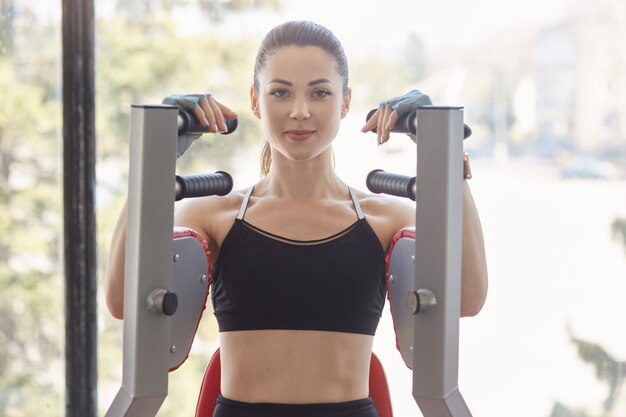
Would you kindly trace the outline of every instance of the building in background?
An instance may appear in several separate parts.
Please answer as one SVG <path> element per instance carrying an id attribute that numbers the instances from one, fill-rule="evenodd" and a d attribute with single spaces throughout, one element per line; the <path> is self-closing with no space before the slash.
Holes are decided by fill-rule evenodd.
<path id="1" fill-rule="evenodd" d="M 535 47 L 536 114 L 536 140 L 541 143 L 562 146 L 575 151 L 606 156 L 626 154 L 626 22 L 617 2 L 597 2 L 583 10 L 573 12 L 560 23 L 541 31 L 538 35 Z"/>

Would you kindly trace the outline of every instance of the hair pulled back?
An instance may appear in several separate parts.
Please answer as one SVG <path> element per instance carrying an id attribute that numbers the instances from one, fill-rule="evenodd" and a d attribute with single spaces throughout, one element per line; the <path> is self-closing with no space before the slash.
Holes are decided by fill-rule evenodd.
<path id="1" fill-rule="evenodd" d="M 255 61 L 253 82 L 255 90 L 259 92 L 259 75 L 265 67 L 269 58 L 284 46 L 298 46 L 305 47 L 312 46 L 320 48 L 336 59 L 337 70 L 343 81 L 343 94 L 348 93 L 348 68 L 347 59 L 342 45 L 336 36 L 327 28 L 311 21 L 300 20 L 286 22 L 279 25 L 266 34 L 261 43 Z M 261 175 L 265 176 L 269 173 L 271 162 L 271 150 L 267 140 L 262 148 L 261 163 Z"/>

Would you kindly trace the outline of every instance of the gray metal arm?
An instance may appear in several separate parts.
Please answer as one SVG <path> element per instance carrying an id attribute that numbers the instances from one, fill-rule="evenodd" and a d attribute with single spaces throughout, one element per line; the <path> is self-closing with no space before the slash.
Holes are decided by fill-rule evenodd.
<path id="1" fill-rule="evenodd" d="M 406 364 L 413 369 L 413 396 L 425 417 L 472 417 L 470 412 L 458 389 L 458 359 L 461 280 L 461 258 L 463 195 L 463 109 L 459 107 L 428 106 L 418 109 L 416 120 L 417 143 L 416 204 L 416 218 L 415 239 L 400 239 L 395 245 L 390 262 L 390 298 L 400 351 Z"/>
<path id="2" fill-rule="evenodd" d="M 131 118 L 130 162 L 128 200 L 128 218 L 125 265 L 123 375 L 122 385 L 105 417 L 125 416 L 130 417 L 155 416 L 167 394 L 168 382 L 168 368 L 154 363 L 168 364 L 169 360 L 168 344 L 162 342 L 170 339 L 170 316 L 152 312 L 146 306 L 149 295 L 156 289 L 168 290 L 172 274 L 172 239 L 174 200 L 173 183 L 176 159 L 176 141 L 172 139 L 177 137 L 177 108 L 169 106 L 133 106 Z M 171 186 L 172 192 L 154 192 L 157 185 L 162 190 Z"/>
<path id="3" fill-rule="evenodd" d="M 463 195 L 463 108 L 447 108 L 433 107 L 420 109 L 417 113 L 417 170 L 416 187 L 418 197 L 416 216 L 415 274 L 419 287 L 432 291 L 437 299 L 437 306 L 415 316 L 413 394 L 424 415 L 428 417 L 465 417 L 471 414 L 458 389 L 458 359 L 461 280 L 461 258 Z"/>

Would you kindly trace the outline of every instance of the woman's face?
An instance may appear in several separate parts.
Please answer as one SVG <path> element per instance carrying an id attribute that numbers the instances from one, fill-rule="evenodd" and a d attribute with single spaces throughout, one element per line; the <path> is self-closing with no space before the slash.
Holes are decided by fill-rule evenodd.
<path id="1" fill-rule="evenodd" d="M 264 69 L 258 75 L 258 91 L 251 89 L 252 108 L 256 116 L 262 120 L 265 137 L 269 142 L 273 149 L 288 159 L 296 161 L 311 160 L 330 149 L 330 145 L 338 132 L 340 121 L 348 111 L 350 102 L 350 91 L 344 95 L 343 90 L 343 80 L 336 68 L 336 59 L 319 47 L 311 47 L 287 46 L 280 49 L 269 58 Z"/>

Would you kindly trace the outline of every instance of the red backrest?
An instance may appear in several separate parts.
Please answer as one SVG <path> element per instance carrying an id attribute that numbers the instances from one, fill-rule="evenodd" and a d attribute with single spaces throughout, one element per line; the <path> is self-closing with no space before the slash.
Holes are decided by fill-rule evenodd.
<path id="1" fill-rule="evenodd" d="M 220 352 L 218 348 L 213 355 L 206 369 L 200 390 L 196 412 L 196 417 L 212 417 L 218 394 L 220 393 L 221 366 L 220 361 Z M 373 400 L 378 411 L 380 417 L 393 417 L 389 390 L 385 373 L 379 358 L 373 353 L 370 364 L 369 395 Z"/>

